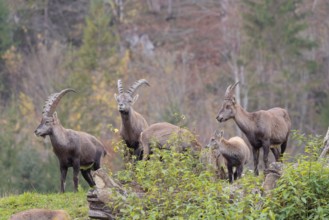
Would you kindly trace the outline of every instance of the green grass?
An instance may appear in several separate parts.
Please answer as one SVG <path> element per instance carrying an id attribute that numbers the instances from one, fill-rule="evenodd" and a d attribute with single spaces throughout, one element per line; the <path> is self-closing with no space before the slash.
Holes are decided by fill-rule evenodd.
<path id="1" fill-rule="evenodd" d="M 62 209 L 68 212 L 72 219 L 87 219 L 88 215 L 88 204 L 86 198 L 86 192 L 81 189 L 78 193 L 69 192 L 62 194 L 57 193 L 51 194 L 42 194 L 29 192 L 22 194 L 18 195 L 14 195 L 0 198 L 0 220 L 5 220 L 9 219 L 12 214 L 25 210 L 35 208 L 42 208 L 49 209 L 53 210 Z"/>

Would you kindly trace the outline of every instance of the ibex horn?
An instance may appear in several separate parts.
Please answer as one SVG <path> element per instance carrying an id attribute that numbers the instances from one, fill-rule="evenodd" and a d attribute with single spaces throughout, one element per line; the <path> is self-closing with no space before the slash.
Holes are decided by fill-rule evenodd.
<path id="1" fill-rule="evenodd" d="M 51 117 L 55 111 L 57 105 L 62 97 L 67 93 L 71 91 L 73 92 L 77 92 L 74 90 L 69 88 L 61 91 L 62 92 L 55 93 L 49 96 L 44 106 L 42 114 L 45 116 Z"/>
<path id="2" fill-rule="evenodd" d="M 119 94 L 122 94 L 123 92 L 123 88 L 121 79 L 120 78 L 117 82 L 118 90 Z"/>
<path id="3" fill-rule="evenodd" d="M 145 84 L 149 86 L 150 86 L 148 82 L 144 79 L 141 79 L 137 81 L 128 89 L 127 93 L 131 95 L 132 96 L 141 85 Z"/>
<path id="4" fill-rule="evenodd" d="M 235 83 L 236 84 L 231 85 L 230 84 L 226 90 L 225 94 L 225 98 L 232 98 L 234 94 L 234 90 L 236 86 L 239 82 L 239 81 Z"/>

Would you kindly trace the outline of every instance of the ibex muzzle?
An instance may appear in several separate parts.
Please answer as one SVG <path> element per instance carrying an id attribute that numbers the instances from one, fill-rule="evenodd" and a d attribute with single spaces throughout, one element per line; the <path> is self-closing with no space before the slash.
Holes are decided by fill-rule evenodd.
<path id="1" fill-rule="evenodd" d="M 40 136 L 44 138 L 52 133 L 52 127 L 54 123 L 54 117 L 57 117 L 55 116 L 51 117 L 43 117 L 40 124 L 35 131 L 34 130 L 35 135 Z"/>

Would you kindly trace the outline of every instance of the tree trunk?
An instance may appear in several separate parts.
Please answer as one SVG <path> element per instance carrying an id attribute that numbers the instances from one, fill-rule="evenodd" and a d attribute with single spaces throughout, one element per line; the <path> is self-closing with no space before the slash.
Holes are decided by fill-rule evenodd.
<path id="1" fill-rule="evenodd" d="M 328 143 L 329 135 L 329 126 L 325 137 L 324 138 L 324 147 L 321 154 L 320 154 L 319 158 L 324 158 L 327 153 L 329 149 L 329 141 Z"/>
<path id="2" fill-rule="evenodd" d="M 48 46 L 49 34 L 49 24 L 48 19 L 49 21 L 48 8 L 48 0 L 45 1 L 44 12 L 44 43 L 47 47 Z"/>

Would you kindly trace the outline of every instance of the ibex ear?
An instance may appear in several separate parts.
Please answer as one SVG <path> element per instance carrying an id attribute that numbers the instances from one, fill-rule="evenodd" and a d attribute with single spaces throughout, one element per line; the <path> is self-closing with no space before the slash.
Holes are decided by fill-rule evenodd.
<path id="1" fill-rule="evenodd" d="M 137 93 L 133 98 L 132 103 L 133 104 L 136 102 L 139 96 Z"/>
<path id="2" fill-rule="evenodd" d="M 114 95 L 116 101 L 118 101 L 118 97 L 116 93 Z"/>
<path id="3" fill-rule="evenodd" d="M 236 100 L 234 96 L 232 98 L 232 103 L 235 105 L 236 104 Z"/>
<path id="4" fill-rule="evenodd" d="M 58 121 L 58 119 L 57 112 L 54 112 L 53 115 L 53 120 L 56 125 Z"/>
<path id="5" fill-rule="evenodd" d="M 221 136 L 222 131 L 216 130 L 214 134 L 215 137 L 218 138 L 222 136 L 222 134 Z"/>
<path id="6" fill-rule="evenodd" d="M 57 113 L 56 110 L 53 114 L 53 118 L 57 118 Z"/>

